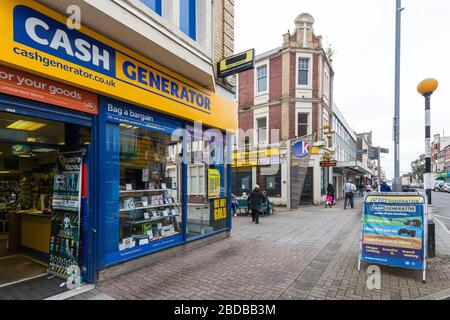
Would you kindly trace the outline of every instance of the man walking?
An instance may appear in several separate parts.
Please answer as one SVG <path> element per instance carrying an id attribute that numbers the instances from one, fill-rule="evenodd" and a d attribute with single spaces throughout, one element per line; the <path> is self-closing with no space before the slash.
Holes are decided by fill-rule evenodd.
<path id="1" fill-rule="evenodd" d="M 351 179 L 348 179 L 348 180 L 344 187 L 345 199 L 344 205 L 344 209 L 347 209 L 348 202 L 350 202 L 351 208 L 354 209 L 354 193 L 357 189 L 355 185 L 353 184 Z"/>
<path id="2" fill-rule="evenodd" d="M 260 189 L 259 185 L 256 185 L 252 192 L 249 195 L 247 199 L 249 209 L 253 210 L 252 211 L 252 220 L 257 224 L 259 224 L 259 215 L 261 211 L 262 203 L 266 202 L 266 198 L 264 195 L 260 190 Z"/>

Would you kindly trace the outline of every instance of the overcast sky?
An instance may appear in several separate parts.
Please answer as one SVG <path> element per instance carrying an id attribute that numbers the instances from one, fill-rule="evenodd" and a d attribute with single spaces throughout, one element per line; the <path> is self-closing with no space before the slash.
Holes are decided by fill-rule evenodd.
<path id="1" fill-rule="evenodd" d="M 333 63 L 335 74 L 334 100 L 351 126 L 358 132 L 374 130 L 374 144 L 391 149 L 391 154 L 382 158 L 382 165 L 390 178 L 394 176 L 394 164 L 392 130 L 394 113 L 395 17 L 395 0 L 277 0 L 236 0 L 235 4 L 236 24 L 235 28 L 236 52 L 252 48 L 259 54 L 280 46 L 282 42 L 282 36 L 287 30 L 294 31 L 294 20 L 299 13 L 308 12 L 315 18 L 314 30 L 317 35 L 322 35 L 325 47 L 330 43 L 337 53 Z M 450 135 L 450 43 L 450 0 L 403 0 L 402 29 L 401 140 L 401 174 L 410 172 L 410 163 L 424 152 L 424 100 L 416 91 L 417 85 L 424 78 L 435 77 L 441 85 L 432 98 L 432 134 L 443 133 Z"/>

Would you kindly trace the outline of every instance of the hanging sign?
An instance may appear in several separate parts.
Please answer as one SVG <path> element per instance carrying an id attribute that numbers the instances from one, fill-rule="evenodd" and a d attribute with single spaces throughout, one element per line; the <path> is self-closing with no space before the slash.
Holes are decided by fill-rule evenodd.
<path id="1" fill-rule="evenodd" d="M 79 267 L 80 225 L 81 203 L 82 167 L 83 163 L 83 151 L 64 153 L 60 154 L 57 161 L 57 172 L 54 177 L 54 181 L 52 207 L 52 221 L 50 243 L 49 266 L 48 273 L 64 278 L 68 277 L 71 269 Z"/>
<path id="2" fill-rule="evenodd" d="M 427 218 L 425 201 L 425 197 L 419 194 L 415 195 L 401 195 L 403 194 L 387 195 L 375 194 L 366 197 L 364 207 L 362 234 L 361 260 L 368 263 L 419 270 L 425 270 L 426 266 L 426 234 Z"/>
<path id="3" fill-rule="evenodd" d="M 227 77 L 244 71 L 249 70 L 254 68 L 255 58 L 255 50 L 251 49 L 224 59 L 218 62 L 218 77 L 221 78 Z"/>
<path id="4" fill-rule="evenodd" d="M 335 160 L 324 160 L 320 162 L 320 166 L 323 167 L 337 167 L 337 161 Z"/>
<path id="5" fill-rule="evenodd" d="M 304 141 L 297 141 L 293 146 L 293 153 L 296 157 L 300 158 L 304 158 L 311 154 L 311 145 L 308 143 Z"/>

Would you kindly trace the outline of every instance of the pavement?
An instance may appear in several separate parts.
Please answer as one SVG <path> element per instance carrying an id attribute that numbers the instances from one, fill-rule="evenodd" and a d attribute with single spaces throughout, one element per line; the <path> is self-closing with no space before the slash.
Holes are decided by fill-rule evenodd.
<path id="1" fill-rule="evenodd" d="M 281 209 L 276 210 L 275 215 L 262 218 L 259 225 L 252 224 L 250 217 L 234 217 L 232 236 L 228 239 L 153 264 L 136 271 L 99 283 L 94 290 L 71 298 L 76 300 L 97 299 L 142 300 L 201 300 L 206 299 L 223 300 L 323 300 L 366 300 L 444 299 L 449 296 L 450 284 L 450 235 L 440 225 L 436 226 L 437 257 L 428 261 L 426 285 L 422 283 L 422 273 L 410 270 L 381 267 L 381 290 L 369 290 L 366 285 L 367 277 L 367 265 L 363 264 L 361 272 L 357 270 L 359 247 L 362 200 L 357 198 L 356 209 L 343 209 L 342 202 L 332 209 L 321 207 L 304 207 L 296 211 L 288 212 Z"/>

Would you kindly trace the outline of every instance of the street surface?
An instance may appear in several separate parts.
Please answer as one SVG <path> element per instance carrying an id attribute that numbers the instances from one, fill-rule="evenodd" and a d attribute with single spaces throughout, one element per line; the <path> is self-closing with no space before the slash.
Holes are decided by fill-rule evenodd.
<path id="1" fill-rule="evenodd" d="M 448 229 L 446 230 L 450 230 L 450 193 L 437 192 L 433 192 L 432 195 L 433 211 L 433 215 L 435 219 L 439 223 L 443 224 Z"/>
<path id="2" fill-rule="evenodd" d="M 396 300 L 424 298 L 450 289 L 450 237 L 440 225 L 436 225 L 436 235 L 437 257 L 428 261 L 427 284 L 421 283 L 421 272 L 386 267 L 382 267 L 381 290 L 369 290 L 366 285 L 367 277 L 365 264 L 361 272 L 357 271 L 360 235 L 360 225 L 362 200 L 357 198 L 357 210 L 343 210 L 343 203 L 332 209 L 321 207 L 304 207 L 297 211 L 289 212 L 278 210 L 274 216 L 262 218 L 260 225 L 251 224 L 251 217 L 238 217 L 233 219 L 234 226 L 231 238 L 166 259 L 130 273 L 99 283 L 94 291 L 77 296 L 72 299 L 103 299 L 108 296 L 117 299 L 171 299 L 185 299 L 189 300 L 214 299 L 248 300 L 263 299 L 356 299 Z"/>

